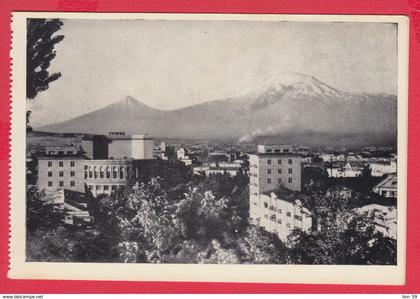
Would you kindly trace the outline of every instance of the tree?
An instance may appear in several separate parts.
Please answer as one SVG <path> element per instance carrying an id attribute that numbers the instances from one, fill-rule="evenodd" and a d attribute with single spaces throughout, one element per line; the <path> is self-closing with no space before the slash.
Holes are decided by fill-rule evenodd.
<path id="1" fill-rule="evenodd" d="M 52 61 L 55 57 L 56 53 L 54 50 L 55 45 L 64 39 L 64 35 L 57 35 L 56 32 L 61 29 L 63 24 L 61 20 L 57 19 L 38 19 L 32 18 L 27 20 L 27 67 L 26 72 L 27 76 L 26 81 L 26 95 L 27 99 L 34 99 L 38 93 L 48 89 L 50 83 L 60 78 L 62 73 L 54 73 L 50 74 L 48 70 Z M 30 111 L 28 111 L 26 115 L 27 119 L 27 127 L 30 129 L 29 123 Z"/>

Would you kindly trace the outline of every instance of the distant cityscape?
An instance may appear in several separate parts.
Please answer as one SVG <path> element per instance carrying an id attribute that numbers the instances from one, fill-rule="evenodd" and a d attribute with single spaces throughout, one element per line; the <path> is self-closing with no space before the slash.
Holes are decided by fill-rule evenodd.
<path id="1" fill-rule="evenodd" d="M 310 203 L 309 186 L 316 179 L 309 175 L 315 169 L 322 173 L 326 187 L 323 195 L 338 201 L 363 196 L 354 209 L 354 213 L 370 215 L 372 224 L 377 232 L 396 241 L 397 235 L 397 156 L 395 146 L 368 146 L 360 149 L 314 148 L 302 146 L 267 144 L 238 144 L 183 142 L 166 141 L 147 135 L 130 135 L 123 132 L 111 132 L 107 135 L 80 135 L 78 142 L 58 145 L 48 141 L 44 147 L 34 144 L 28 146 L 27 167 L 27 188 L 35 188 L 45 193 L 44 205 L 52 205 L 64 214 L 62 221 L 65 226 L 88 230 L 92 228 L 95 220 L 89 211 L 89 197 L 98 198 L 109 196 L 124 189 L 130 180 L 147 182 L 152 176 L 159 177 L 161 169 L 174 162 L 184 167 L 190 177 L 199 177 L 206 178 L 217 175 L 233 177 L 240 175 L 246 176 L 249 181 L 249 222 L 275 235 L 285 243 L 290 234 L 296 229 L 312 233 L 323 230 L 326 225 L 321 215 L 315 215 Z M 368 192 L 361 190 L 360 180 L 369 176 Z"/>

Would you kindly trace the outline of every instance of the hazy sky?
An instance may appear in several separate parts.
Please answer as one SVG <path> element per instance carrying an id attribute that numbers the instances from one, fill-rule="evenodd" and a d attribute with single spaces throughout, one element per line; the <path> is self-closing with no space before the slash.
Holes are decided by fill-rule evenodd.
<path id="1" fill-rule="evenodd" d="M 36 126 L 68 119 L 103 107 L 130 95 L 152 107 L 168 110 L 216 99 L 245 94 L 254 90 L 269 76 L 289 71 L 308 74 L 342 91 L 396 93 L 397 73 L 397 28 L 394 24 L 374 23 L 318 23 L 218 21 L 100 20 L 65 20 L 61 32 L 66 38 L 56 46 L 57 55 L 51 66 L 51 72 L 60 71 L 63 77 L 51 84 L 49 90 L 41 93 L 28 107 L 33 110 L 32 124 Z"/>

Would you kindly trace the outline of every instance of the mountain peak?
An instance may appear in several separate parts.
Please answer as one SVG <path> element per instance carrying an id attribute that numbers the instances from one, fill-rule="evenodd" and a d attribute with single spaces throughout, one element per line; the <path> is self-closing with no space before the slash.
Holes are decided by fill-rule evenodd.
<path id="1" fill-rule="evenodd" d="M 336 89 L 320 81 L 312 76 L 295 72 L 285 72 L 273 75 L 263 81 L 259 88 L 257 89 L 256 94 L 260 94 L 270 92 L 270 93 L 291 92 L 298 94 L 309 96 L 325 97 L 330 98 L 338 96 L 342 93 Z"/>
<path id="2" fill-rule="evenodd" d="M 124 97 L 119 101 L 112 104 L 110 105 L 112 106 L 129 110 L 137 108 L 142 108 L 153 109 L 151 108 L 142 102 L 129 95 L 128 95 Z"/>

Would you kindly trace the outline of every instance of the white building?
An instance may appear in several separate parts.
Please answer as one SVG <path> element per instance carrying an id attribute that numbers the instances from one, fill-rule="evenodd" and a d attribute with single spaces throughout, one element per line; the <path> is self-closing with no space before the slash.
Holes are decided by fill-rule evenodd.
<path id="1" fill-rule="evenodd" d="M 377 204 L 369 204 L 371 205 L 363 206 L 356 211 L 360 214 L 364 214 L 367 217 L 372 219 L 372 223 L 374 224 L 376 231 L 381 232 L 385 236 L 393 239 L 397 239 L 397 209 L 394 207 L 390 207 L 384 206 Z"/>
<path id="2" fill-rule="evenodd" d="M 108 137 L 110 140 L 108 147 L 109 152 L 108 154 L 110 159 L 125 159 L 129 158 L 134 159 L 153 159 L 153 152 L 154 142 L 152 137 L 148 135 L 129 135 L 122 132 L 110 132 Z"/>
<path id="3" fill-rule="evenodd" d="M 252 212 L 252 219 L 266 230 L 277 234 L 282 241 L 287 241 L 287 236 L 291 233 L 293 229 L 299 229 L 303 231 L 309 231 L 312 226 L 312 219 L 310 211 L 304 207 L 299 199 L 299 195 L 289 190 L 280 187 L 274 190 L 263 192 L 260 196 L 260 202 L 258 203 L 253 202 L 251 210 Z"/>
<path id="4" fill-rule="evenodd" d="M 295 228 L 306 230 L 311 227 L 311 217 L 309 211 L 303 208 L 299 200 L 299 193 L 293 191 L 301 191 L 301 160 L 299 155 L 294 154 L 290 146 L 267 146 L 258 145 L 258 153 L 249 155 L 249 160 L 250 168 L 249 172 L 250 180 L 250 216 L 252 221 L 261 226 L 268 231 L 277 233 L 280 239 L 286 240 L 288 234 Z"/>
<path id="5" fill-rule="evenodd" d="M 390 174 L 380 182 L 373 188 L 373 192 L 378 193 L 378 194 L 387 198 L 396 198 L 397 196 L 397 175 L 395 172 L 394 174 Z"/>
<path id="6" fill-rule="evenodd" d="M 188 166 L 188 165 L 192 165 L 192 160 L 187 154 L 187 153 L 186 149 L 181 147 L 182 148 L 177 149 L 176 154 L 177 155 L 177 159 L 184 163 L 184 164 Z"/>
<path id="7" fill-rule="evenodd" d="M 362 172 L 362 170 L 358 168 L 352 167 L 350 163 L 347 163 L 344 167 L 328 168 L 327 170 L 329 177 L 339 178 L 352 177 L 357 177 L 361 176 Z"/>
<path id="8" fill-rule="evenodd" d="M 396 160 L 393 160 L 389 161 L 378 161 L 370 163 L 371 173 L 372 176 L 380 177 L 386 174 L 392 173 L 396 173 L 397 171 L 397 164 Z"/>

